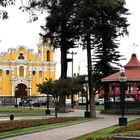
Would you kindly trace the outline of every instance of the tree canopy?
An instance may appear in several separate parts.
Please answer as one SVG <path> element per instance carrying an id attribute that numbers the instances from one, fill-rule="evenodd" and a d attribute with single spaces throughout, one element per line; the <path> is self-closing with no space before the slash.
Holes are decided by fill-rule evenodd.
<path id="1" fill-rule="evenodd" d="M 70 79 L 72 78 L 62 79 L 61 77 L 61 79 L 53 81 L 50 79 L 48 80 L 47 78 L 46 81 L 41 84 L 39 84 L 37 85 L 38 89 L 38 92 L 48 94 L 55 96 L 61 96 L 61 95 L 66 97 L 68 95 L 76 94 L 81 91 L 83 90 L 83 86 L 80 82 L 79 79 Z"/>
<path id="2" fill-rule="evenodd" d="M 118 64 L 120 59 L 122 58 L 122 56 L 118 50 L 119 44 L 119 38 L 117 37 L 123 36 L 126 34 L 128 34 L 128 32 L 127 28 L 129 25 L 127 21 L 127 17 L 125 17 L 129 14 L 127 8 L 125 8 L 125 0 L 119 0 L 113 1 L 115 0 L 109 0 L 99 1 L 97 0 L 97 4 L 95 7 L 96 10 L 94 18 L 95 20 L 95 25 L 94 29 L 95 37 L 94 35 L 95 41 L 94 45 L 96 46 L 94 51 L 94 55 L 93 60 L 95 63 L 94 71 L 99 73 L 101 77 L 105 77 L 113 73 L 117 70 L 113 68 L 112 64 Z"/>
<path id="3" fill-rule="evenodd" d="M 60 48 L 61 52 L 61 78 L 67 79 L 67 61 L 68 63 L 67 55 L 68 49 L 76 47 L 77 41 L 82 42 L 82 46 L 87 49 L 88 69 L 88 78 L 89 86 L 90 104 L 91 116 L 95 118 L 95 107 L 94 102 L 95 94 L 93 90 L 94 85 L 93 82 L 94 81 L 93 76 L 93 72 L 98 72 L 101 78 L 108 75 L 108 74 L 112 73 L 113 69 L 110 64 L 118 62 L 121 56 L 119 52 L 117 51 L 118 45 L 116 41 L 118 37 L 128 33 L 127 28 L 129 24 L 127 22 L 127 18 L 125 17 L 128 13 L 128 9 L 125 8 L 125 0 L 84 0 L 37 0 L 39 1 L 33 0 L 29 0 L 31 3 L 30 7 L 34 8 L 36 7 L 42 8 L 48 12 L 48 16 L 46 18 L 46 25 L 41 27 L 45 33 L 41 35 L 45 38 L 51 38 L 51 42 L 56 48 Z M 94 50 L 93 57 L 92 54 L 92 49 Z M 93 59 L 94 63 L 92 63 L 92 57 Z"/>
<path id="4" fill-rule="evenodd" d="M 0 10 L 0 18 L 5 19 L 9 18 L 8 17 L 8 13 L 4 8 L 9 5 L 14 5 L 15 4 L 15 0 L 0 0 L 0 4 L 3 8 L 4 9 Z"/>

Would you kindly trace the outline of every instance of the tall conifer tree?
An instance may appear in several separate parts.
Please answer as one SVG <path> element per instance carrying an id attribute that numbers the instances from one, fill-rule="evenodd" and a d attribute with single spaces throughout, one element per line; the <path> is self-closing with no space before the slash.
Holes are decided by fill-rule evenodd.
<path id="1" fill-rule="evenodd" d="M 75 18 L 74 11 L 75 0 L 41 0 L 37 2 L 34 0 L 32 2 L 31 0 L 30 6 L 31 8 L 38 7 L 47 10 L 48 14 L 48 15 L 46 18 L 46 25 L 41 27 L 45 33 L 44 34 L 40 34 L 44 37 L 44 42 L 46 38 L 50 38 L 51 40 L 51 42 L 55 48 L 60 48 L 61 54 L 61 78 L 67 79 L 67 64 L 69 61 L 69 59 L 67 57 L 68 50 L 71 48 L 75 48 L 76 46 L 75 41 L 76 43 L 77 37 L 76 31 L 78 26 L 76 26 L 76 24 L 73 19 Z M 60 111 L 64 111 L 65 95 L 62 95 L 60 99 L 61 107 L 62 107 Z"/>
<path id="2" fill-rule="evenodd" d="M 96 10 L 95 15 L 95 26 L 94 30 L 95 34 L 95 48 L 93 61 L 97 62 L 96 63 L 94 69 L 94 71 L 99 73 L 101 78 L 105 77 L 113 73 L 116 69 L 113 68 L 112 64 L 118 64 L 121 57 L 120 52 L 117 50 L 119 46 L 119 39 L 121 39 L 117 37 L 119 37 L 129 33 L 128 32 L 127 28 L 129 25 L 127 22 L 126 14 L 127 15 L 129 14 L 128 9 L 124 7 L 125 5 L 125 0 L 107 0 L 99 1 L 97 0 L 97 5 L 95 6 Z"/>
<path id="3" fill-rule="evenodd" d="M 121 54 L 117 51 L 118 45 L 116 41 L 117 37 L 128 33 L 127 30 L 128 25 L 127 20 L 128 19 L 124 16 L 128 14 L 128 9 L 124 8 L 125 2 L 125 0 L 77 0 L 78 4 L 78 11 L 76 11 L 77 21 L 81 23 L 79 25 L 81 28 L 80 33 L 83 43 L 84 47 L 87 49 L 88 69 L 89 85 L 90 103 L 91 117 L 96 117 L 94 101 L 95 101 L 95 92 L 93 89 L 94 84 L 92 83 L 94 82 L 93 75 L 94 71 L 96 74 L 98 71 L 98 78 L 100 78 L 108 75 L 113 72 L 113 68 L 110 65 L 110 63 L 116 63 L 119 61 Z M 93 55 L 93 60 L 94 62 L 92 67 L 91 56 L 91 52 L 92 48 L 94 52 Z M 96 80 L 98 80 L 97 78 L 96 76 Z M 94 76 L 96 75 L 95 73 Z"/>
<path id="4" fill-rule="evenodd" d="M 91 117 L 96 117 L 95 108 L 94 102 L 95 94 L 93 90 L 93 79 L 92 75 L 93 71 L 97 71 L 102 74 L 101 76 L 109 75 L 107 74 L 112 70 L 108 67 L 110 62 L 115 62 L 119 60 L 120 54 L 115 50 L 118 48 L 118 44 L 114 41 L 117 37 L 122 35 L 127 32 L 127 19 L 123 16 L 127 14 L 128 9 L 124 8 L 125 0 L 67 0 L 44 0 L 36 2 L 35 0 L 32 0 L 32 4 L 31 7 L 36 7 L 36 5 L 45 9 L 48 10 L 49 15 L 46 19 L 46 26 L 42 27 L 46 34 L 43 34 L 44 38 L 50 37 L 54 46 L 61 49 L 61 78 L 67 78 L 67 52 L 69 48 L 75 47 L 75 43 L 76 39 L 82 40 L 83 46 L 87 49 L 88 67 L 89 86 L 90 98 L 90 103 Z M 91 56 L 91 49 L 95 49 L 95 58 L 97 61 L 93 69 L 92 65 Z"/>

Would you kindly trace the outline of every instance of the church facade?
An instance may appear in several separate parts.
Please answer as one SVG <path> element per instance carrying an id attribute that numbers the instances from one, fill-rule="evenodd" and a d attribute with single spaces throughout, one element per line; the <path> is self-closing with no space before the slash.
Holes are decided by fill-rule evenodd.
<path id="1" fill-rule="evenodd" d="M 55 66 L 56 64 L 54 60 L 54 48 L 50 45 L 49 41 L 49 39 L 47 43 L 42 43 L 41 40 L 37 47 L 38 51 L 39 52 L 35 53 L 34 54 L 33 49 L 30 49 L 24 46 L 19 46 L 15 48 L 9 48 L 7 52 L 1 52 L 0 57 L 0 97 L 13 97 L 18 98 L 25 99 L 30 96 L 39 96 L 40 94 L 37 90 L 37 86 L 35 85 L 44 82 L 46 78 L 49 79 L 55 80 Z"/>

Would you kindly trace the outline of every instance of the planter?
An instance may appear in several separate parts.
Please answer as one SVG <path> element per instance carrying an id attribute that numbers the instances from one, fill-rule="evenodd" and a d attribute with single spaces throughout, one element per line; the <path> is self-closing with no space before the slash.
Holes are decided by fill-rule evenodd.
<path id="1" fill-rule="evenodd" d="M 45 110 L 45 114 L 51 114 L 51 110 L 50 109 L 46 109 L 48 110 Z"/>
<path id="2" fill-rule="evenodd" d="M 119 126 L 122 126 L 127 125 L 127 118 L 125 117 L 120 117 L 119 120 Z"/>
<path id="3" fill-rule="evenodd" d="M 11 121 L 14 120 L 14 115 L 10 115 L 10 119 Z"/>
<path id="4" fill-rule="evenodd" d="M 84 114 L 86 118 L 90 118 L 90 111 L 85 111 L 85 113 Z"/>
<path id="5" fill-rule="evenodd" d="M 15 107 L 18 108 L 18 104 L 15 104 Z"/>

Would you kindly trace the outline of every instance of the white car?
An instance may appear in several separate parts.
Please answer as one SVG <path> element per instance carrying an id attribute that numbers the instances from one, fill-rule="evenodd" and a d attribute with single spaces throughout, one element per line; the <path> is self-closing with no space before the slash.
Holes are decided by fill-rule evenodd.
<path id="1" fill-rule="evenodd" d="M 84 97 L 79 97 L 78 102 L 79 106 L 81 104 L 86 104 L 86 98 Z"/>
<path id="2" fill-rule="evenodd" d="M 113 102 L 114 102 L 114 100 L 111 96 L 110 101 Z"/>
<path id="3" fill-rule="evenodd" d="M 100 105 L 103 105 L 104 103 L 104 98 L 99 98 L 98 100 Z"/>
<path id="4" fill-rule="evenodd" d="M 66 105 L 71 105 L 71 99 L 66 99 Z"/>
<path id="5" fill-rule="evenodd" d="M 135 99 L 131 97 L 127 97 L 126 96 L 125 101 L 132 102 L 136 101 L 135 100 Z"/>

